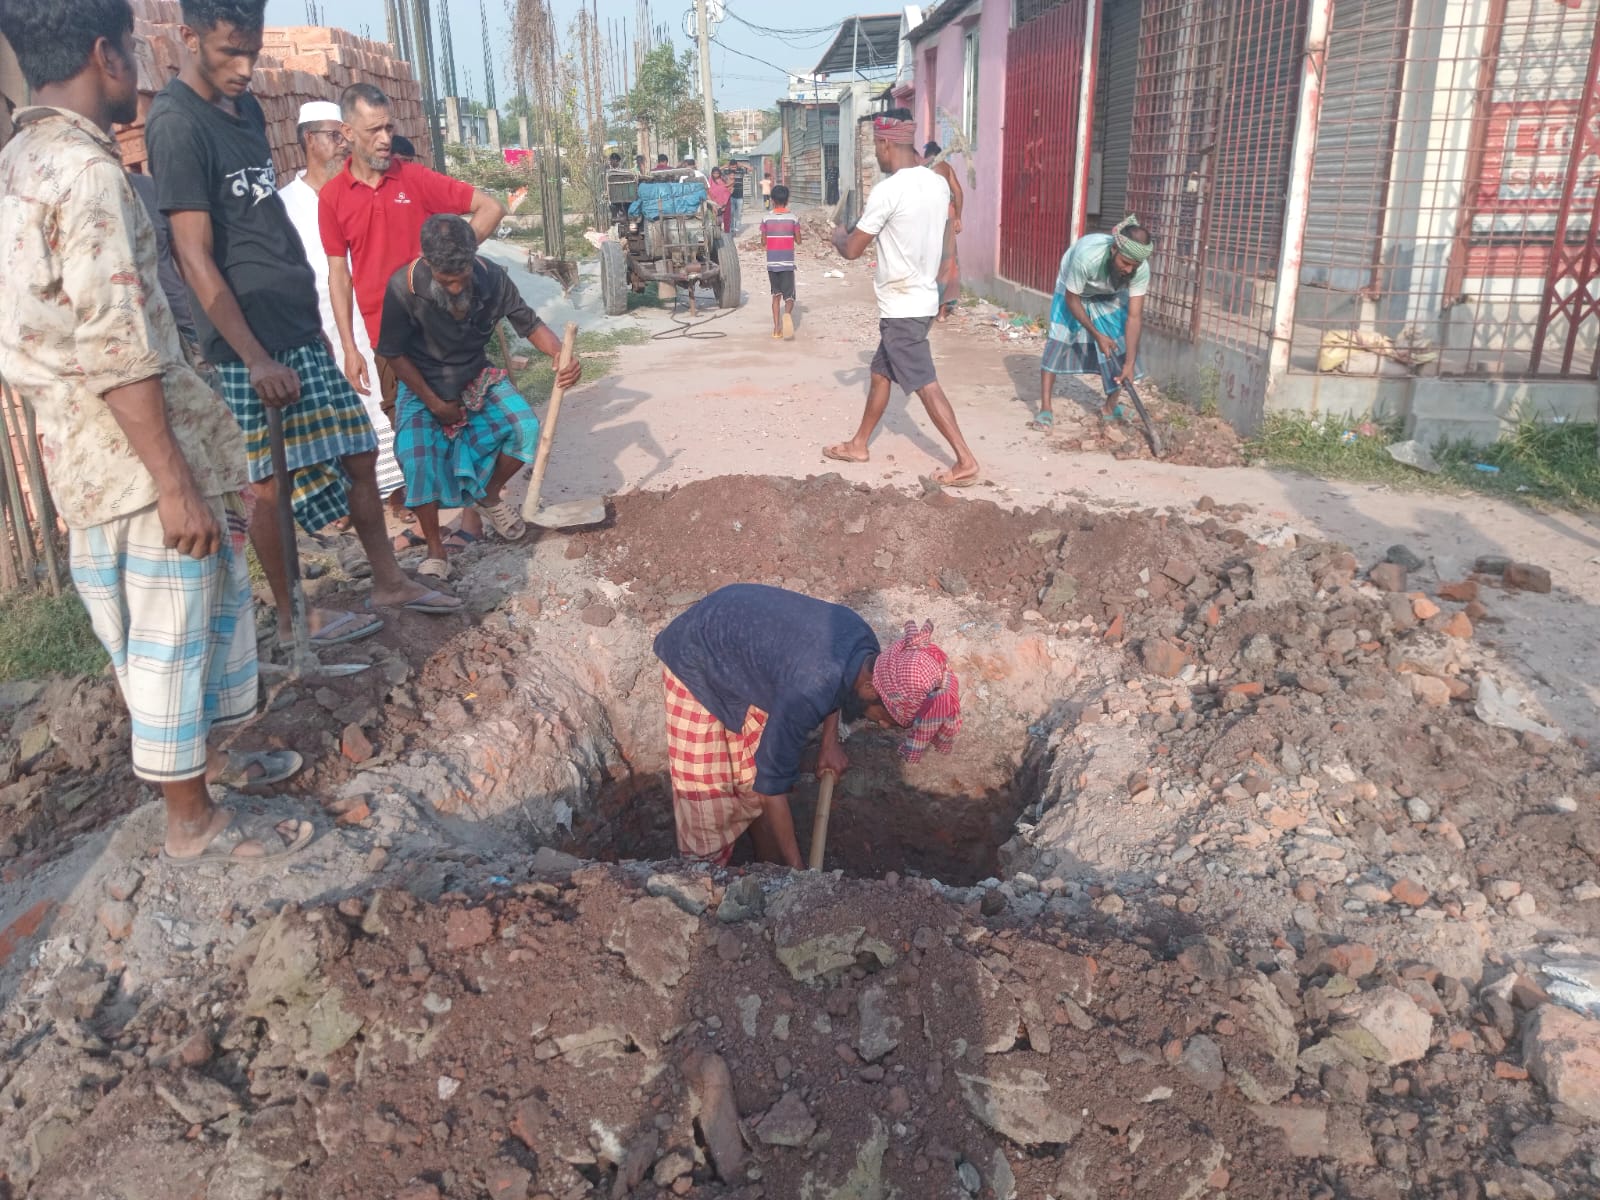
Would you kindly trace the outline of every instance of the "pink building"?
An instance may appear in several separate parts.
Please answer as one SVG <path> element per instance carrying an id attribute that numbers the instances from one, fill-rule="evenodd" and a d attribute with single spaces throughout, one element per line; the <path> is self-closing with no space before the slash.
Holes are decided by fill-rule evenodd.
<path id="1" fill-rule="evenodd" d="M 958 247 L 964 286 L 984 287 L 998 275 L 1000 247 L 1001 189 L 1005 157 L 1004 128 L 1007 44 L 1012 22 L 1012 4 L 967 0 L 944 0 L 908 35 L 915 52 L 915 83 L 909 104 L 918 122 L 918 145 L 931 139 L 943 146 L 966 143 L 971 153 L 952 153 L 949 158 L 964 188 L 965 205 Z M 897 88 L 896 103 L 906 92 Z"/>

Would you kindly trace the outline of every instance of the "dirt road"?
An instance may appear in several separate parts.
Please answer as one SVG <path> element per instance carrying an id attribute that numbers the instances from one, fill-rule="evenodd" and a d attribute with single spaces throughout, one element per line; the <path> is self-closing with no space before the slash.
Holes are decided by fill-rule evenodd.
<path id="1" fill-rule="evenodd" d="M 1087 406 L 1096 402 L 1099 384 L 1058 384 L 1058 428 L 1049 436 L 1028 429 L 1037 391 L 1037 340 L 1013 339 L 960 315 L 934 334 L 935 360 L 969 442 L 983 464 L 985 483 L 968 494 L 1030 509 L 1072 498 L 1096 506 L 1190 511 L 1201 497 L 1254 509 L 1248 523 L 1260 529 L 1284 526 L 1345 543 L 1365 562 L 1378 560 L 1391 545 L 1404 544 L 1429 563 L 1420 579 L 1458 580 L 1481 554 L 1502 554 L 1547 566 L 1557 583 L 1551 596 L 1520 595 L 1506 604 L 1507 630 L 1484 632 L 1523 668 L 1523 683 L 1570 732 L 1600 731 L 1600 526 L 1591 517 L 1540 513 L 1482 497 L 1448 497 L 1247 467 L 1184 466 L 1062 448 L 1098 431 Z M 679 337 L 625 348 L 615 372 L 574 396 L 562 417 L 566 452 L 553 461 L 546 487 L 555 499 L 669 486 L 735 472 L 797 477 L 837 470 L 849 480 L 916 489 L 919 478 L 952 460 L 920 405 L 897 392 L 866 467 L 848 467 L 822 459 L 820 447 L 850 437 L 858 420 L 876 340 L 876 311 L 866 263 L 845 263 L 812 243 L 800 249 L 796 341 L 773 341 L 766 279 L 759 250 L 742 253 L 747 304 L 731 313 L 701 308 L 703 341 Z M 634 316 L 652 335 L 671 335 L 675 327 L 664 311 L 642 307 Z"/>
<path id="2" fill-rule="evenodd" d="M 1180 463 L 1160 463 L 1064 399 L 1050 437 L 1026 429 L 1038 345 L 967 312 L 935 335 L 936 355 L 986 479 L 960 498 L 918 484 L 945 457 L 923 413 L 897 401 L 868 466 L 828 464 L 817 451 L 854 429 L 876 332 L 865 267 L 802 254 L 800 337 L 772 341 L 758 259 L 746 255 L 752 302 L 681 335 L 665 310 L 591 321 L 592 292 L 517 277 L 546 318 L 672 335 L 634 346 L 566 406 L 546 498 L 612 493 L 605 527 L 476 546 L 454 560 L 466 618 L 401 615 L 346 655 L 374 669 L 342 680 L 275 687 L 238 744 L 301 749 L 309 767 L 283 789 L 321 831 L 301 856 L 269 870 L 176 867 L 161 860 L 162 810 L 127 768 L 127 715 L 107 678 L 0 687 L 0 1198 L 494 1200 L 888 1200 L 1112 1200 L 1586 1197 L 1600 1184 L 1600 772 L 1595 761 L 1596 539 L 1591 524 L 1493 503 L 1340 485 L 1247 469 L 1227 432 L 1168 406 Z M 903 764 L 888 737 L 850 729 L 823 874 L 676 860 L 655 632 L 709 590 L 734 579 L 780 584 L 853 604 L 880 633 L 928 617 L 961 678 L 965 729 L 953 753 Z M 1548 567 L 1548 596 L 1465 574 L 1489 552 Z M 364 591 L 330 564 L 311 587 L 319 603 L 360 604 Z M 1370 571 L 1399 542 L 1422 564 Z M 1520 687 L 1544 703 L 1520 712 L 1493 696 Z M 813 780 L 794 795 L 797 826 L 809 829 Z"/>

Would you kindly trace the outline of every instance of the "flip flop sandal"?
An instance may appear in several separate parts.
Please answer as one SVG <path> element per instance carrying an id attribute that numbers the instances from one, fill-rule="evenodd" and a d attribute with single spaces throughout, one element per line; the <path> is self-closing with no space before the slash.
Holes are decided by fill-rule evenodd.
<path id="1" fill-rule="evenodd" d="M 855 459 L 836 452 L 832 447 L 824 447 L 822 450 L 823 457 L 832 461 L 836 461 L 856 465 L 860 465 L 869 460 Z"/>
<path id="2" fill-rule="evenodd" d="M 1030 427 L 1041 432 L 1053 428 L 1054 424 L 1053 410 L 1039 410 L 1030 423 Z"/>
<path id="3" fill-rule="evenodd" d="M 522 518 L 503 500 L 495 504 L 491 505 L 480 502 L 477 507 L 490 523 L 500 537 L 508 541 L 516 541 L 522 538 L 526 531 L 526 525 Z"/>
<path id="4" fill-rule="evenodd" d="M 447 559 L 437 558 L 427 558 L 417 569 L 417 574 L 423 576 L 443 581 L 448 579 L 450 575 L 450 567 Z"/>
<path id="5" fill-rule="evenodd" d="M 248 797 L 231 797 L 229 806 L 233 811 L 229 824 L 213 838 L 200 853 L 190 856 L 172 856 L 162 849 L 160 859 L 175 867 L 190 868 L 207 862 L 230 867 L 256 866 L 271 862 L 280 862 L 304 849 L 315 838 L 316 830 L 312 822 L 296 815 L 285 805 L 276 805 L 275 810 L 263 805 L 250 803 Z M 277 826 L 289 821 L 297 822 L 298 832 L 292 841 L 285 843 Z M 260 854 L 243 856 L 233 853 L 245 841 L 255 841 L 263 848 Z"/>
<path id="6" fill-rule="evenodd" d="M 465 610 L 460 601 L 437 589 L 433 589 L 410 601 L 396 605 L 382 605 L 387 608 L 399 608 L 425 615 L 459 615 Z M 373 602 L 368 600 L 369 607 L 374 607 Z M 442 601 L 455 601 L 447 605 Z"/>
<path id="7" fill-rule="evenodd" d="M 933 477 L 935 483 L 944 488 L 967 488 L 975 485 L 980 481 L 977 476 L 960 479 L 940 479 Z"/>
<path id="8" fill-rule="evenodd" d="M 402 551 L 424 547 L 427 543 L 425 538 L 409 528 L 401 531 L 394 539 L 394 548 L 398 551 Z"/>
<path id="9" fill-rule="evenodd" d="M 466 530 L 458 528 L 447 534 L 444 540 L 447 551 L 462 551 L 478 543 L 480 538 Z"/>
<path id="10" fill-rule="evenodd" d="M 782 319 L 782 336 L 784 340 L 793 340 L 795 333 L 795 325 L 792 315 L 788 313 L 784 313 Z"/>
<path id="11" fill-rule="evenodd" d="M 375 617 L 364 618 L 352 612 L 344 611 L 310 638 L 313 647 L 328 647 L 346 644 L 375 634 L 382 629 L 382 619 Z"/>
<path id="12" fill-rule="evenodd" d="M 1120 403 L 1115 405 L 1110 413 L 1101 410 L 1098 414 L 1100 421 L 1104 423 L 1121 422 L 1126 421 L 1126 410 Z"/>
<path id="13" fill-rule="evenodd" d="M 226 769 L 210 784 L 237 789 L 265 787 L 286 781 L 298 773 L 304 765 L 303 757 L 292 749 L 250 752 L 228 752 Z M 259 767 L 260 775 L 250 775 L 250 767 Z"/>
<path id="14" fill-rule="evenodd" d="M 367 579 L 372 575 L 372 568 L 363 550 L 358 543 L 354 545 L 344 544 L 338 548 L 337 559 L 340 569 L 352 579 Z"/>

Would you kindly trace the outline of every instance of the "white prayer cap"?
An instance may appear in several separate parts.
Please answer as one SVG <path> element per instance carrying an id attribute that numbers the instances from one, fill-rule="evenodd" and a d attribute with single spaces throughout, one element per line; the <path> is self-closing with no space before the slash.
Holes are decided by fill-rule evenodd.
<path id="1" fill-rule="evenodd" d="M 321 121 L 343 121 L 339 105 L 331 101 L 312 101 L 303 104 L 300 109 L 297 124 L 304 125 Z"/>

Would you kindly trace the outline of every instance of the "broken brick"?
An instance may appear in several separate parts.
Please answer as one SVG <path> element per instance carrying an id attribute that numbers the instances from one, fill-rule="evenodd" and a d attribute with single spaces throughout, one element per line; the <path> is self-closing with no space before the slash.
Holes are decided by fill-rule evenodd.
<path id="1" fill-rule="evenodd" d="M 1404 878 L 1391 885 L 1391 897 L 1398 902 L 1414 908 L 1419 908 L 1427 904 L 1431 897 L 1427 889 L 1415 880 Z"/>
<path id="2" fill-rule="evenodd" d="M 1368 573 L 1369 580 L 1382 591 L 1391 592 L 1404 592 L 1406 588 L 1406 579 L 1407 573 L 1403 567 L 1391 562 L 1384 562 L 1376 565 Z"/>
<path id="3" fill-rule="evenodd" d="M 1531 564 L 1514 562 L 1507 567 L 1504 574 L 1504 579 L 1507 586 L 1538 593 L 1550 593 L 1552 586 L 1551 573 L 1545 568 Z"/>
<path id="4" fill-rule="evenodd" d="M 341 738 L 341 751 L 345 757 L 356 763 L 363 763 L 374 756 L 374 748 L 372 742 L 358 724 L 352 723 L 345 726 Z"/>

